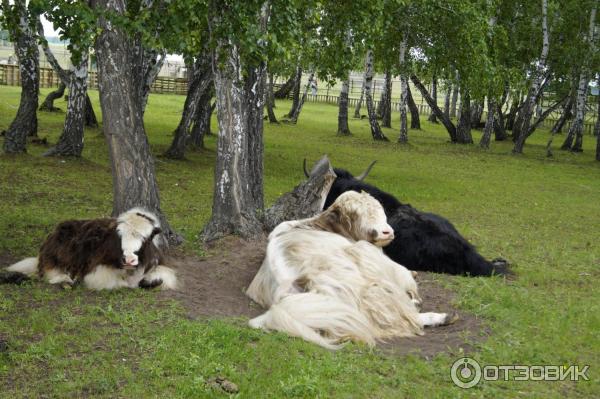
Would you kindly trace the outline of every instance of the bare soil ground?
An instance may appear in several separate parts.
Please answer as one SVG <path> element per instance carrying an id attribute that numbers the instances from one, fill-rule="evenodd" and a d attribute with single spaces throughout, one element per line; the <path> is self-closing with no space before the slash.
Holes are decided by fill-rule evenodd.
<path id="1" fill-rule="evenodd" d="M 169 265 L 176 268 L 182 285 L 179 291 L 161 292 L 162 296 L 180 301 L 185 307 L 190 318 L 219 317 L 255 317 L 264 311 L 260 306 L 252 302 L 244 293 L 260 266 L 265 252 L 266 241 L 248 242 L 235 238 L 225 238 L 207 249 L 209 254 L 205 259 L 175 254 Z M 424 336 L 391 340 L 380 345 L 380 349 L 387 354 L 396 356 L 414 353 L 427 358 L 442 352 L 455 353 L 462 348 L 466 353 L 472 349 L 474 343 L 484 340 L 488 334 L 481 321 L 474 316 L 464 312 L 458 312 L 460 318 L 454 325 L 428 329 Z M 418 277 L 420 293 L 423 299 L 423 311 L 448 312 L 457 312 L 452 306 L 454 294 L 433 281 L 430 273 L 419 273 Z"/>

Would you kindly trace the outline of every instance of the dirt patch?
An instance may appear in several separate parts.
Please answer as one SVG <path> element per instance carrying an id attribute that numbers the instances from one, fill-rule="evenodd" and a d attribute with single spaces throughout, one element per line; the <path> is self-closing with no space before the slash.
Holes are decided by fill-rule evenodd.
<path id="1" fill-rule="evenodd" d="M 444 312 L 448 313 L 455 312 L 459 315 L 458 321 L 451 325 L 425 329 L 425 335 L 407 338 L 398 338 L 379 345 L 383 352 L 392 355 L 403 355 L 411 353 L 427 358 L 443 352 L 452 354 L 457 352 L 461 349 L 467 353 L 473 350 L 474 344 L 485 340 L 489 332 L 483 325 L 483 323 L 472 314 L 457 310 L 451 306 L 456 296 L 453 292 L 442 287 L 432 279 L 432 273 L 419 272 L 417 279 L 419 286 L 419 293 L 423 300 L 422 312 Z"/>
<path id="2" fill-rule="evenodd" d="M 179 291 L 161 292 L 162 296 L 180 301 L 184 306 L 190 318 L 217 317 L 254 317 L 265 311 L 251 300 L 243 293 L 260 267 L 265 253 L 266 241 L 248 242 L 234 238 L 227 238 L 220 241 L 213 247 L 207 248 L 209 255 L 203 259 L 175 254 L 171 265 L 177 269 L 182 286 Z M 397 356 L 412 353 L 428 358 L 442 352 L 451 353 L 457 352 L 461 349 L 466 352 L 472 350 L 474 343 L 484 340 L 488 333 L 478 319 L 471 314 L 459 311 L 459 319 L 454 325 L 427 329 L 425 336 L 395 339 L 379 345 L 385 354 Z M 419 283 L 419 291 L 423 301 L 423 311 L 448 312 L 458 312 L 451 305 L 454 299 L 454 294 L 433 281 L 431 273 L 419 273 L 417 279 Z"/>

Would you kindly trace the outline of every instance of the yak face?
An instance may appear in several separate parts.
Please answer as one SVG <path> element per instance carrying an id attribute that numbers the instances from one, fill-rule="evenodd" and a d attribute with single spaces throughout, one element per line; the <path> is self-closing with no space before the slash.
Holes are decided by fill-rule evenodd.
<path id="1" fill-rule="evenodd" d="M 121 214 L 117 220 L 117 232 L 121 240 L 121 245 L 122 253 L 121 264 L 124 269 L 135 269 L 140 263 L 140 257 L 144 255 L 140 253 L 144 244 L 150 245 L 155 236 L 161 232 L 159 220 L 153 213 L 141 208 L 133 208 Z"/>
<path id="2" fill-rule="evenodd" d="M 394 238 L 394 230 L 387 222 L 386 216 L 383 208 L 377 200 L 365 192 L 358 193 L 354 191 L 347 191 L 338 197 L 331 207 L 327 210 L 340 226 L 344 227 L 345 232 L 353 239 L 357 241 L 364 240 L 381 247 L 388 245 Z"/>

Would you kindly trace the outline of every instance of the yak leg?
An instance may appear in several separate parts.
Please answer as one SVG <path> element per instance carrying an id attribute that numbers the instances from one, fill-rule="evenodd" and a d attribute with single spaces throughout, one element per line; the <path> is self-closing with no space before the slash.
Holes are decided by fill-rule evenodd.
<path id="1" fill-rule="evenodd" d="M 421 313 L 417 316 L 419 320 L 424 327 L 433 327 L 447 325 L 452 324 L 458 320 L 458 315 L 455 313 L 451 314 L 445 313 L 438 313 L 429 312 L 425 313 Z"/>
<path id="2" fill-rule="evenodd" d="M 72 280 L 70 276 L 56 269 L 50 269 L 44 273 L 44 277 L 45 277 L 49 284 L 74 285 L 74 281 Z"/>

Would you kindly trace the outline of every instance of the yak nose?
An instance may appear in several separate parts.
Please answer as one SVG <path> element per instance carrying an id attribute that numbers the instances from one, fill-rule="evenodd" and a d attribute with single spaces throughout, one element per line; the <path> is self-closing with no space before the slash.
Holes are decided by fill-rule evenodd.
<path id="1" fill-rule="evenodd" d="M 125 265 L 132 266 L 136 266 L 137 264 L 138 263 L 136 257 L 124 256 L 122 258 L 122 263 Z"/>
<path id="2" fill-rule="evenodd" d="M 382 238 L 389 239 L 393 239 L 394 237 L 394 231 L 390 229 L 385 229 L 381 231 Z"/>

